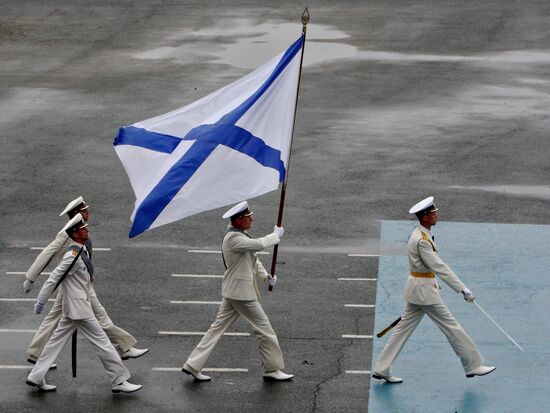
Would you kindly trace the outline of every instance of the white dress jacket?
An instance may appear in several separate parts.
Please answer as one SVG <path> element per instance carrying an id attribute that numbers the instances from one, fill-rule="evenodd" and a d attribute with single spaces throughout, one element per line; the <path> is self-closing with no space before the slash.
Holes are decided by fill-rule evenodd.
<path id="1" fill-rule="evenodd" d="M 430 305 L 442 303 L 439 286 L 436 278 L 416 277 L 410 274 L 424 274 L 433 273 L 440 278 L 455 291 L 459 293 L 466 287 L 463 283 L 447 264 L 442 261 L 438 254 L 438 250 L 436 244 L 422 227 L 418 227 L 412 233 L 408 242 L 408 253 L 410 273 L 406 282 L 404 292 L 404 297 L 407 302 L 420 305 Z"/>
<path id="2" fill-rule="evenodd" d="M 278 244 L 280 241 L 279 237 L 273 233 L 261 238 L 252 238 L 244 231 L 239 230 L 235 228 L 229 228 L 228 232 L 225 236 L 222 243 L 222 252 L 227 268 L 225 272 L 222 287 L 222 296 L 226 298 L 238 300 L 259 300 L 260 294 L 256 284 L 256 279 L 264 281 L 268 278 L 268 273 L 256 255 L 256 252 Z"/>
<path id="3" fill-rule="evenodd" d="M 94 293 L 91 282 L 91 277 L 85 264 L 80 256 L 59 287 L 59 294 L 62 298 L 62 311 L 64 315 L 70 319 L 75 320 L 95 318 L 90 302 L 90 298 Z M 58 282 L 69 267 L 77 255 L 77 251 L 68 251 L 64 255 L 59 265 L 53 271 L 39 293 L 37 300 L 42 303 L 46 303 Z M 71 246 L 84 247 L 80 244 L 72 241 Z M 81 254 L 86 254 L 86 246 Z"/>

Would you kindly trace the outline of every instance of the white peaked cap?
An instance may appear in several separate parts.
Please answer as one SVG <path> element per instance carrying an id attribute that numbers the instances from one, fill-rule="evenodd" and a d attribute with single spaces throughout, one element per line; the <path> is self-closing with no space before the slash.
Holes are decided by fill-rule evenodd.
<path id="1" fill-rule="evenodd" d="M 224 213 L 222 217 L 224 219 L 230 218 L 248 209 L 248 202 L 246 201 L 242 201 L 242 202 L 234 206 Z M 254 214 L 250 211 L 249 211 L 245 214 L 248 215 L 246 216 Z"/>
<path id="2" fill-rule="evenodd" d="M 429 212 L 435 212 L 439 209 L 434 205 L 434 198 L 435 197 L 431 196 L 424 199 L 416 204 L 410 208 L 409 213 L 411 214 L 415 214 L 419 212 L 423 211 L 431 207 L 433 207 L 431 211 Z"/>
<path id="3" fill-rule="evenodd" d="M 85 209 L 89 207 L 89 206 L 85 204 L 82 196 L 79 196 L 79 197 L 70 202 L 60 214 L 60 216 L 61 216 L 69 212 L 77 207 L 82 204 L 83 206 L 79 209 Z"/>
<path id="4" fill-rule="evenodd" d="M 78 226 L 79 228 L 78 229 L 86 227 L 87 225 L 84 221 L 82 215 L 78 212 L 73 218 L 68 221 L 61 231 L 67 231 L 73 228 Z"/>

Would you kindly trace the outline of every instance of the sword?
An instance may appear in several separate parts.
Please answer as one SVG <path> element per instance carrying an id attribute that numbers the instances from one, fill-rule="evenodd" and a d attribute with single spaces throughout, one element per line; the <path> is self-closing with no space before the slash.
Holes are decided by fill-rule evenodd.
<path id="1" fill-rule="evenodd" d="M 474 303 L 485 316 L 503 333 L 513 344 L 523 352 L 524 352 L 524 350 L 506 331 L 488 314 L 475 300 Z"/>
<path id="2" fill-rule="evenodd" d="M 378 333 L 375 335 L 379 338 L 380 338 L 393 328 L 401 321 L 401 317 L 400 317 L 394 321 L 389 325 Z"/>

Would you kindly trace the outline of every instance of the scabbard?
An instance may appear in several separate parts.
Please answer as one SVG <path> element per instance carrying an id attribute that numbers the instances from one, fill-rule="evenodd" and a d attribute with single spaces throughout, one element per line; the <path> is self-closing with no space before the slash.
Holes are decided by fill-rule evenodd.
<path id="1" fill-rule="evenodd" d="M 72 349 L 71 353 L 72 357 L 72 376 L 74 379 L 77 375 L 77 330 L 75 330 L 72 335 Z"/>

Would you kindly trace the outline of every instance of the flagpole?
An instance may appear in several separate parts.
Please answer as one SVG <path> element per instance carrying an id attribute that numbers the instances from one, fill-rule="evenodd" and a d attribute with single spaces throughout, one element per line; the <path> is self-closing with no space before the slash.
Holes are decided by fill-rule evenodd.
<path id="1" fill-rule="evenodd" d="M 296 93 L 295 107 L 294 114 L 288 158 L 286 166 L 286 171 L 285 178 L 282 185 L 280 199 L 277 222 L 277 226 L 282 226 L 282 222 L 287 182 L 289 174 L 291 153 L 294 131 L 296 120 L 296 115 L 298 103 L 298 99 L 300 87 L 302 68 L 305 47 L 306 33 L 307 25 L 310 19 L 308 8 L 306 7 L 301 17 L 301 20 L 303 25 L 302 29 L 303 43 L 301 53 L 300 62 L 299 75 Z M 274 246 L 271 270 L 271 275 L 275 277 L 277 255 L 278 253 L 278 244 Z M 268 288 L 269 292 L 273 290 L 271 284 Z"/>

